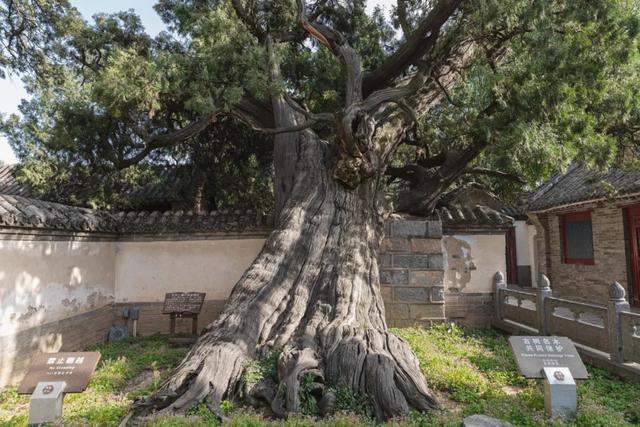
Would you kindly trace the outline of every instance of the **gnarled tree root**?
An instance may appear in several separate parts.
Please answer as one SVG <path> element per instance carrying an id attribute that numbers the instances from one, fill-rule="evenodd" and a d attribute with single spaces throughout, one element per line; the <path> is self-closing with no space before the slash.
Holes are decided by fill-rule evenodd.
<path id="1" fill-rule="evenodd" d="M 163 414 L 184 413 L 188 408 L 204 401 L 212 411 L 221 417 L 220 404 L 223 399 L 243 397 L 249 404 L 269 407 L 276 416 L 285 417 L 289 414 L 302 412 L 302 382 L 311 375 L 312 385 L 305 384 L 305 392 L 314 395 L 322 415 L 330 414 L 335 397 L 330 389 L 347 388 L 357 394 L 367 396 L 371 403 L 375 416 L 379 421 L 405 415 L 412 409 L 423 411 L 438 408 L 437 400 L 428 388 L 417 359 L 405 341 L 386 331 L 339 326 L 326 328 L 318 333 L 314 340 L 307 336 L 301 337 L 282 349 L 277 360 L 277 378 L 265 378 L 249 388 L 242 386 L 242 374 L 249 357 L 239 346 L 229 342 L 212 342 L 203 336 L 167 382 L 155 394 L 134 403 L 134 416 L 138 418 L 154 413 Z M 262 353 L 269 351 L 265 346 Z"/>

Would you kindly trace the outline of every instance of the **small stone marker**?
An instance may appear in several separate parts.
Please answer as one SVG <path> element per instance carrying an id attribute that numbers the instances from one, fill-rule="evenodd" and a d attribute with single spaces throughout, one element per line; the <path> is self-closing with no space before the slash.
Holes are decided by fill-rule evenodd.
<path id="1" fill-rule="evenodd" d="M 54 382 L 39 382 L 33 391 L 30 402 L 28 424 L 31 425 L 36 425 L 54 421 L 62 416 L 62 409 L 64 394 L 66 383 L 63 381 L 56 381 Z"/>
<path id="2" fill-rule="evenodd" d="M 100 352 L 62 352 L 60 353 L 42 353 L 34 356 L 28 371 L 17 390 L 19 394 L 31 394 L 29 414 L 29 424 L 40 424 L 54 421 L 62 415 L 62 405 L 65 393 L 81 392 L 85 390 L 92 375 L 100 359 Z"/>
<path id="3" fill-rule="evenodd" d="M 575 418 L 577 407 L 577 400 L 576 383 L 569 369 L 564 367 L 556 368 L 545 367 L 543 371 L 545 376 L 544 384 L 545 396 L 545 411 L 547 416 L 563 418 L 569 420 Z"/>
<path id="4" fill-rule="evenodd" d="M 577 396 L 575 379 L 588 379 L 588 373 L 572 341 L 568 337 L 547 336 L 513 336 L 508 339 L 513 351 L 520 373 L 527 378 L 544 378 L 545 400 L 545 413 L 551 417 L 560 417 L 568 420 L 574 418 L 577 410 Z"/>

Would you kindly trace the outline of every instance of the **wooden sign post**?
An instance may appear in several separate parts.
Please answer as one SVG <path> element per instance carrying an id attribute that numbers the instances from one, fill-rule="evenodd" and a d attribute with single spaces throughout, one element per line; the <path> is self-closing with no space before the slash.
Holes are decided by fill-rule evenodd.
<path id="1" fill-rule="evenodd" d="M 170 314 L 170 342 L 175 344 L 192 343 L 197 339 L 198 331 L 197 319 L 202 307 L 206 293 L 196 292 L 173 292 L 171 293 L 166 293 L 164 303 L 163 314 Z M 176 336 L 176 318 L 192 318 L 192 331 L 191 336 L 186 338 Z"/>
<path id="2" fill-rule="evenodd" d="M 33 359 L 26 375 L 17 389 L 19 394 L 31 394 L 28 424 L 39 424 L 56 421 L 62 415 L 62 406 L 65 393 L 78 393 L 85 390 L 94 371 L 100 359 L 100 352 L 62 352 L 60 353 L 45 353 L 36 355 Z"/>
<path id="3" fill-rule="evenodd" d="M 548 416 L 570 419 L 574 418 L 577 410 L 577 393 L 575 379 L 588 379 L 588 373 L 572 341 L 566 337 L 548 336 L 511 336 L 509 340 L 520 373 L 527 378 L 544 378 L 545 400 L 545 410 Z"/>

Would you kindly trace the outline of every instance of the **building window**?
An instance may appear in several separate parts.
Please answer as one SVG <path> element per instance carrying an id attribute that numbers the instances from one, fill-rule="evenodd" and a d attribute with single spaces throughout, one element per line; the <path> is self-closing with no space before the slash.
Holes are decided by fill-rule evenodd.
<path id="1" fill-rule="evenodd" d="M 562 229 L 564 263 L 571 264 L 583 264 L 594 265 L 593 239 L 592 230 L 591 211 L 566 214 L 561 217 Z"/>

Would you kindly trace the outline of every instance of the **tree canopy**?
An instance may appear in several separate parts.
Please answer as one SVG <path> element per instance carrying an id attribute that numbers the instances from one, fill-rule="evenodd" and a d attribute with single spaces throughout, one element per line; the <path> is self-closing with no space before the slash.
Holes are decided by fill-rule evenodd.
<path id="1" fill-rule="evenodd" d="M 334 51 L 337 46 L 300 28 L 298 4 L 286 0 L 264 2 L 160 0 L 155 7 L 169 29 L 152 39 L 133 11 L 96 15 L 88 22 L 66 1 L 30 0 L 3 0 L 0 7 L 0 71 L 22 75 L 31 98 L 20 105 L 21 116 L 4 117 L 1 127 L 24 166 L 22 176 L 43 194 L 72 202 L 104 206 L 123 204 L 122 191 L 157 179 L 158 167 L 186 164 L 216 177 L 210 189 L 221 204 L 264 205 L 271 186 L 271 152 L 274 123 L 267 98 L 274 85 L 270 80 L 265 38 L 275 39 L 282 77 L 276 89 L 303 106 L 310 125 L 324 138 L 336 140 L 335 117 L 328 114 L 340 110 L 346 99 L 346 67 Z M 388 17 L 379 9 L 367 15 L 364 0 L 341 2 L 319 0 L 305 6 L 308 20 L 343 37 L 362 59 L 365 95 L 424 68 L 438 88 L 432 105 L 411 124 L 387 174 L 400 185 L 400 210 L 420 212 L 433 208 L 444 192 L 461 185 L 479 184 L 509 197 L 577 160 L 602 168 L 622 159 L 636 158 L 638 137 L 638 9 L 635 1 L 567 1 L 483 0 L 465 1 L 399 0 Z M 451 79 L 433 64 L 449 61 L 457 78 Z M 415 107 L 403 100 L 394 103 L 394 108 L 413 116 Z M 433 35 L 423 31 L 424 22 L 433 26 Z M 428 55 L 419 58 L 412 50 L 428 50 Z M 464 62 L 451 52 L 465 50 Z M 387 72 L 392 66 L 404 68 L 396 74 Z"/>

